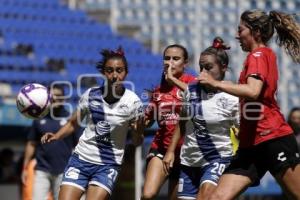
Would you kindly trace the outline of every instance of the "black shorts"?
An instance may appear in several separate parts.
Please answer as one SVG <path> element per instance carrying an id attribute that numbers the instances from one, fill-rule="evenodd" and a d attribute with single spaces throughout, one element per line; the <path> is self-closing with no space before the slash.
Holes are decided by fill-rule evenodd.
<path id="1" fill-rule="evenodd" d="M 171 171 L 169 175 L 169 179 L 179 179 L 180 171 L 180 160 L 179 155 L 180 151 L 179 151 L 175 153 L 175 160 L 173 166 L 173 168 L 171 168 Z M 146 163 L 147 167 L 149 162 L 153 157 L 159 157 L 162 161 L 166 152 L 165 151 L 153 148 L 150 148 L 149 152 L 146 159 Z"/>
<path id="2" fill-rule="evenodd" d="M 279 175 L 285 172 L 288 168 L 293 167 L 300 163 L 299 152 L 296 140 L 294 135 L 289 135 L 287 136 L 281 137 L 270 140 L 249 148 L 242 148 L 238 150 L 236 155 L 233 158 L 229 167 L 225 170 L 224 174 L 234 174 L 246 176 L 250 178 L 252 182 L 252 186 L 256 186 L 259 185 L 261 179 L 268 170 L 274 176 Z"/>

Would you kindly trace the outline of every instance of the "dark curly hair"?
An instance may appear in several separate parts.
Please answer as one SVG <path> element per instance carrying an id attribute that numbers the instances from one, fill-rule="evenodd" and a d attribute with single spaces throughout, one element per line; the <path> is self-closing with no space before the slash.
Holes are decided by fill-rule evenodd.
<path id="1" fill-rule="evenodd" d="M 125 66 L 125 70 L 127 74 L 128 72 L 128 63 L 126 58 L 125 55 L 124 51 L 122 47 L 120 47 L 116 50 L 104 49 L 99 53 L 102 55 L 102 59 L 98 62 L 97 61 L 96 68 L 102 73 L 104 73 L 104 69 L 105 65 L 106 64 L 108 60 L 113 59 L 121 59 L 123 62 Z"/>

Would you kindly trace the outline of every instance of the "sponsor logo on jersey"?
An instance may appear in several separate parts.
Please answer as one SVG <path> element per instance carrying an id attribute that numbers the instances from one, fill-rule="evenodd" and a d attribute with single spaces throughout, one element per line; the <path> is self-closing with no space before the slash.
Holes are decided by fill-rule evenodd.
<path id="1" fill-rule="evenodd" d="M 118 112 L 125 114 L 128 114 L 129 112 L 129 106 L 128 105 L 123 103 L 124 104 L 120 104 L 118 107 Z"/>
<path id="2" fill-rule="evenodd" d="M 252 55 L 255 57 L 260 57 L 262 54 L 262 52 L 261 52 L 257 51 L 259 52 L 254 52 Z"/>
<path id="3" fill-rule="evenodd" d="M 110 126 L 108 122 L 104 121 L 99 121 L 96 125 L 96 134 L 95 138 L 97 142 L 109 142 L 110 140 Z"/>
<path id="4" fill-rule="evenodd" d="M 102 135 L 106 135 L 110 133 L 110 126 L 108 122 L 104 121 L 100 121 L 98 122 L 97 122 L 96 126 L 96 130 L 97 134 Z"/>

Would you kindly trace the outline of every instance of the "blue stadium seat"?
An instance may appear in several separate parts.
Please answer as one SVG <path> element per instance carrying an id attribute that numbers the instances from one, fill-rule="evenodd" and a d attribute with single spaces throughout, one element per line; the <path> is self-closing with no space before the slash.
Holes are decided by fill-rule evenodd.
<path id="1" fill-rule="evenodd" d="M 62 5 L 56 0 L 46 1 L 48 0 L 0 0 L 7 3 L 0 8 L 0 21 L 3 31 L 5 45 L 14 47 L 19 44 L 28 44 L 33 46 L 33 59 L 29 59 L 22 57 L 3 58 L 0 63 L 13 65 L 25 71 L 21 72 L 13 72 L 14 75 L 9 77 L 6 81 L 17 84 L 34 81 L 45 83 L 60 79 L 65 80 L 70 80 L 74 85 L 79 74 L 86 73 L 98 73 L 94 67 L 96 63 L 100 58 L 99 51 L 104 48 L 117 49 L 120 45 L 125 49 L 126 55 L 130 64 L 130 70 L 134 72 L 128 77 L 138 86 L 137 91 L 142 92 L 145 87 L 149 87 L 157 81 L 156 78 L 152 78 L 151 74 L 161 73 L 161 57 L 154 55 L 140 43 L 130 38 L 113 33 L 111 28 L 106 24 L 97 23 L 91 19 L 82 11 L 70 10 L 64 5 Z M 48 72 L 46 66 L 46 59 L 64 59 L 66 66 L 66 75 Z M 33 68 L 34 65 L 44 67 L 45 72 L 38 69 L 38 72 L 27 72 L 26 66 Z M 146 74 L 147 83 L 138 84 L 142 81 L 140 78 L 140 74 Z M 12 73 L 11 71 L 6 73 Z"/>

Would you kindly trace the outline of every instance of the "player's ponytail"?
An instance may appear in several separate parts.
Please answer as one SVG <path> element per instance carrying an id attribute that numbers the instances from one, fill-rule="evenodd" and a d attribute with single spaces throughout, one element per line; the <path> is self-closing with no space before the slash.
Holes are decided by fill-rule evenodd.
<path id="1" fill-rule="evenodd" d="M 294 62 L 300 63 L 300 27 L 292 15 L 277 11 L 271 11 L 269 15 L 272 23 L 277 33 L 277 37 L 276 41 L 279 46 L 283 46 L 288 54 L 291 56 Z"/>
<path id="2" fill-rule="evenodd" d="M 283 46 L 288 54 L 291 56 L 294 62 L 300 63 L 300 27 L 292 15 L 277 11 L 272 11 L 268 14 L 262 10 L 256 9 L 251 10 L 247 10 L 242 13 L 241 19 L 252 32 L 253 33 L 258 33 L 262 42 L 266 44 L 272 37 L 274 33 L 274 28 L 277 32 L 277 36 L 276 43 L 281 47 Z"/>

